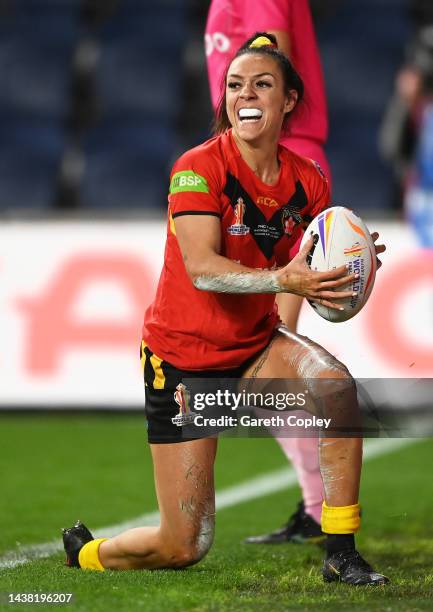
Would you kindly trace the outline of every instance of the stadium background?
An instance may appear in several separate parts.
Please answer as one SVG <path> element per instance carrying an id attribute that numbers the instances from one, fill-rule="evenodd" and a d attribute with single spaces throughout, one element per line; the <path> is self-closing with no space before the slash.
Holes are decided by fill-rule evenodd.
<path id="1" fill-rule="evenodd" d="M 152 490 L 120 507 L 118 501 L 97 512 L 99 495 L 109 498 L 123 481 L 125 498 L 142 485 L 143 473 L 132 477 L 130 464 L 143 461 L 144 433 L 141 416 L 143 397 L 138 352 L 143 311 L 152 298 L 163 257 L 167 180 L 175 156 L 208 137 L 211 118 L 202 38 L 208 2 L 194 0 L 0 0 L 0 396 L 4 506 L 0 507 L 4 529 L 0 551 L 5 554 L 20 542 L 26 545 L 54 539 L 59 519 L 67 523 L 84 516 L 79 504 L 66 505 L 71 493 L 62 479 L 78 470 L 85 483 L 86 462 L 73 445 L 90 449 L 91 431 L 102 430 L 112 454 L 108 461 L 103 446 L 85 494 L 91 497 L 89 517 L 100 527 L 156 508 Z M 333 173 L 334 203 L 350 205 L 382 236 L 388 247 L 372 298 L 363 312 L 350 322 L 334 326 L 319 319 L 307 306 L 302 312 L 300 328 L 340 357 L 358 377 L 416 378 L 433 376 L 432 284 L 433 280 L 433 252 L 422 247 L 396 196 L 395 176 L 379 154 L 378 133 L 411 30 L 406 0 L 335 0 L 312 2 L 325 74 L 330 118 L 330 134 L 327 149 Z M 231 457 L 246 455 L 259 474 L 285 465 L 272 440 L 230 446 Z M 232 476 L 223 475 L 226 460 L 221 458 L 220 483 L 231 485 L 254 474 L 231 467 Z M 25 573 L 20 581 L 12 568 L 4 585 L 41 586 Z M 267 460 L 254 462 L 255 444 L 266 444 Z M 275 497 L 285 505 L 270 513 L 283 518 L 289 494 Z M 400 465 L 417 464 L 417 453 L 409 450 Z M 148 454 L 144 456 L 146 484 L 152 489 Z M 418 451 L 421 466 L 428 456 L 429 442 Z M 433 509 L 426 498 L 421 505 L 423 518 Z M 94 411 L 116 411 L 116 415 L 96 417 Z M 387 530 L 386 522 L 376 525 L 379 536 Z M 377 492 L 381 488 L 375 480 L 370 487 Z M 66 446 L 74 461 L 62 454 Z M 29 488 L 26 496 L 16 483 Z M 310 562 L 301 551 L 301 564 Z M 401 466 L 402 477 L 412 478 Z M 128 448 L 136 443 L 136 455 Z"/>

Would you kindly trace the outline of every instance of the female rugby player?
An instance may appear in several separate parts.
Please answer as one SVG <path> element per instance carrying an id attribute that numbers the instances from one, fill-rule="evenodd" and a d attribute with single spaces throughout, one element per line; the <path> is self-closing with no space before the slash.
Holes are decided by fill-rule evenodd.
<path id="1" fill-rule="evenodd" d="M 279 143 L 301 156 L 310 158 L 319 163 L 327 178 L 331 190 L 330 168 L 324 148 L 327 139 L 328 123 L 325 90 L 318 47 L 308 0 L 261 0 L 257 2 L 246 2 L 242 0 L 210 0 L 205 36 L 205 46 L 211 98 L 215 110 L 219 102 L 225 73 L 235 50 L 257 30 L 264 30 L 275 35 L 278 46 L 289 58 L 295 69 L 302 77 L 304 88 L 303 100 L 291 117 L 289 130 L 282 130 Z M 318 448 L 318 437 L 287 437 L 279 433 L 276 439 L 295 469 L 302 492 L 302 500 L 285 525 L 270 533 L 246 538 L 247 543 L 323 542 L 323 535 L 320 528 L 323 498 L 323 486 L 320 472 Z M 280 318 L 291 332 L 295 332 L 303 298 L 290 293 L 279 293 L 276 299 Z"/>
<path id="2" fill-rule="evenodd" d="M 335 309 L 342 308 L 337 300 L 353 295 L 346 286 L 356 278 L 343 266 L 330 272 L 311 272 L 305 260 L 313 244 L 312 237 L 299 253 L 295 254 L 304 223 L 319 213 L 329 203 L 328 183 L 314 163 L 278 145 L 281 130 L 303 93 L 303 84 L 287 57 L 277 49 L 275 38 L 259 32 L 240 49 L 227 69 L 225 95 L 219 108 L 216 137 L 185 153 L 174 165 L 171 177 L 165 259 L 156 297 L 145 316 L 142 351 L 146 389 L 146 412 L 161 520 L 159 526 L 132 529 L 110 539 L 94 539 L 82 522 L 65 531 L 63 536 L 68 565 L 89 569 L 179 568 L 198 562 L 208 551 L 213 541 L 215 506 L 213 467 L 217 445 L 216 436 L 186 441 L 181 428 L 187 420 L 183 380 L 189 377 L 210 378 L 219 372 L 227 378 L 300 379 L 315 393 L 317 387 L 330 383 L 329 393 L 321 394 L 321 415 L 332 419 L 334 429 L 352 428 L 360 422 L 355 387 L 348 370 L 321 346 L 282 327 L 274 306 L 276 293 L 291 292 Z M 356 584 L 384 584 L 389 579 L 373 570 L 355 549 L 354 535 L 360 525 L 358 497 L 362 456 L 362 438 L 344 438 L 324 430 L 320 442 L 320 464 L 325 496 L 322 515 L 322 531 L 327 534 L 327 553 L 323 569 L 324 580 Z M 264 197 L 276 200 L 277 209 L 265 206 Z"/>

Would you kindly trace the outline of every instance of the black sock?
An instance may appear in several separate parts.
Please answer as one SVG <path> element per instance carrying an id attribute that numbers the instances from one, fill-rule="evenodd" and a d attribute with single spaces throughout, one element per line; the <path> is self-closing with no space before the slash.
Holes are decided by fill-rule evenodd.
<path id="1" fill-rule="evenodd" d="M 354 534 L 327 534 L 326 545 L 327 559 L 331 556 L 336 553 L 342 552 L 351 551 L 355 549 L 355 543 Z"/>

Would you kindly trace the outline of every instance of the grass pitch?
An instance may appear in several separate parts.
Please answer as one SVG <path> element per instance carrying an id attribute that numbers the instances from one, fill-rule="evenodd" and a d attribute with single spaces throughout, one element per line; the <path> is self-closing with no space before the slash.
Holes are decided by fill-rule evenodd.
<path id="1" fill-rule="evenodd" d="M 6 602 L 4 594 L 10 592 L 42 592 L 73 593 L 71 610 L 81 611 L 182 610 L 354 610 L 433 610 L 433 499 L 431 479 L 432 440 L 421 440 L 409 446 L 366 462 L 362 482 L 363 529 L 357 539 L 359 549 L 372 564 L 391 578 L 392 584 L 385 587 L 359 588 L 323 583 L 320 572 L 323 551 L 312 545 L 254 546 L 241 543 L 246 536 L 270 530 L 282 524 L 293 510 L 301 494 L 296 487 L 227 508 L 217 513 L 217 530 L 213 549 L 201 563 L 185 570 L 169 571 L 92 573 L 63 567 L 64 555 L 60 553 L 10 569 L 0 569 L 0 590 L 3 594 L 2 610 L 13 609 Z M 142 418 L 138 415 L 67 415 L 1 416 L 0 420 L 1 441 L 0 462 L 2 481 L 0 501 L 0 557 L 18 545 L 40 544 L 60 536 L 60 527 L 69 526 L 79 517 L 92 529 L 127 520 L 156 509 L 151 463 Z M 275 441 L 267 439 L 221 439 L 216 466 L 216 483 L 219 490 L 283 466 L 285 461 Z M 52 609 L 53 605 L 33 604 L 38 610 Z"/>

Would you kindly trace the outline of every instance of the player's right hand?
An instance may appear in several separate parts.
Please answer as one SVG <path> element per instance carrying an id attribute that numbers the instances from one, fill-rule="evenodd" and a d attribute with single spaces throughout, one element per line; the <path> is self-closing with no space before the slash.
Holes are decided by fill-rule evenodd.
<path id="1" fill-rule="evenodd" d="M 309 252 L 313 246 L 313 237 L 312 235 L 295 257 L 284 267 L 277 271 L 277 279 L 283 292 L 293 293 L 304 297 L 313 302 L 317 302 L 326 307 L 342 311 L 343 307 L 333 300 L 344 299 L 354 295 L 353 291 L 343 290 L 338 290 L 351 283 L 359 276 L 355 273 L 349 274 L 348 269 L 345 265 L 339 267 L 332 270 L 320 272 L 311 270 L 307 263 L 307 257 Z"/>

